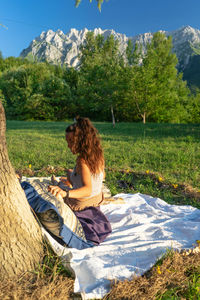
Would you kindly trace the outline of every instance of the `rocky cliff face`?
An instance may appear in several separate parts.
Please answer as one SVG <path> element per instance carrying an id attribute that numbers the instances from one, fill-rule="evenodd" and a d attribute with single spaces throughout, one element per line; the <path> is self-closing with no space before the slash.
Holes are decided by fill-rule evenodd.
<path id="1" fill-rule="evenodd" d="M 54 31 L 50 30 L 46 32 L 42 32 L 40 36 L 35 39 L 30 43 L 29 47 L 23 50 L 20 55 L 21 57 L 33 59 L 40 61 L 47 61 L 54 64 L 65 64 L 69 66 L 77 67 L 79 62 L 78 57 L 80 46 L 85 41 L 86 35 L 89 30 L 85 28 L 85 29 L 79 31 L 75 29 L 71 29 L 68 33 L 64 34 L 61 30 Z M 179 69 L 183 71 L 188 64 L 192 55 L 194 52 L 193 48 L 199 48 L 200 42 L 200 30 L 188 26 L 186 26 L 171 32 L 163 32 L 168 36 L 172 36 L 173 44 L 173 52 L 177 55 L 179 62 Z M 93 30 L 95 35 L 102 34 L 105 38 L 112 34 L 114 35 L 115 39 L 118 39 L 120 44 L 120 51 L 124 52 L 126 48 L 128 40 L 131 39 L 134 43 L 139 42 L 145 51 L 146 45 L 152 40 L 153 33 L 145 33 L 132 37 L 128 37 L 124 34 L 117 33 L 113 30 L 104 30 L 97 28 Z"/>

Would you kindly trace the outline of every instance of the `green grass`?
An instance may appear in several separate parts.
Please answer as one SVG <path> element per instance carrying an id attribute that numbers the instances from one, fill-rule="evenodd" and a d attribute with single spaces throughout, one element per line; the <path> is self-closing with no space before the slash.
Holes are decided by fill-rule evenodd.
<path id="1" fill-rule="evenodd" d="M 64 267 L 60 259 L 53 251 L 50 247 L 45 240 L 43 241 L 44 245 L 44 251 L 45 255 L 44 255 L 42 263 L 38 265 L 38 269 L 33 271 L 38 276 L 38 278 L 41 278 L 50 277 L 52 281 L 53 280 L 59 275 L 67 277 L 71 277 L 72 274 L 71 274 L 69 270 Z"/>
<path id="2" fill-rule="evenodd" d="M 100 133 L 105 153 L 106 167 L 110 167 L 116 170 L 125 169 L 130 169 L 136 172 L 144 172 L 147 170 L 161 174 L 164 178 L 172 183 L 186 183 L 200 189 L 200 174 L 199 170 L 200 160 L 200 124 L 195 125 L 157 124 L 125 123 L 118 123 L 114 129 L 110 123 L 98 123 L 93 123 L 98 129 Z M 74 165 L 75 159 L 70 152 L 65 141 L 65 136 L 64 132 L 66 127 L 69 123 L 65 122 L 37 122 L 15 121 L 7 121 L 7 142 L 10 159 L 13 165 L 17 169 L 26 169 L 31 164 L 33 170 L 39 170 L 50 165 L 56 167 L 68 168 Z"/>
<path id="3" fill-rule="evenodd" d="M 170 288 L 163 294 L 160 296 L 156 297 L 156 300 L 167 300 L 171 299 L 176 300 L 186 299 L 191 300 L 199 300 L 200 298 L 200 268 L 195 268 L 197 269 L 190 270 L 190 274 L 187 274 L 187 280 L 184 284 L 184 287 L 181 287 L 177 285 L 176 287 Z"/>

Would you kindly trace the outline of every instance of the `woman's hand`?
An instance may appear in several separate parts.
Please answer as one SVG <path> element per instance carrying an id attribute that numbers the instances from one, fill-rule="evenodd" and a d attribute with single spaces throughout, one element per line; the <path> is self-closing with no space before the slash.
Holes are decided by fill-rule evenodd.
<path id="1" fill-rule="evenodd" d="M 60 182 L 61 182 L 67 186 L 71 188 L 72 188 L 72 184 L 71 183 L 67 178 L 68 177 L 62 177 L 60 178 Z"/>
<path id="2" fill-rule="evenodd" d="M 62 198 L 66 197 L 67 194 L 66 191 L 62 190 L 59 186 L 55 186 L 49 185 L 48 187 L 48 191 L 52 193 L 52 194 L 58 198 L 59 198 L 60 195 Z"/>
<path id="3" fill-rule="evenodd" d="M 72 188 L 72 184 L 70 180 L 71 173 L 74 171 L 71 169 L 67 169 L 67 177 L 62 177 L 64 176 L 60 177 L 60 181 L 71 188 Z"/>
<path id="4" fill-rule="evenodd" d="M 67 169 L 67 178 L 69 179 L 71 175 L 71 174 L 73 171 L 73 169 Z"/>
<path id="5" fill-rule="evenodd" d="M 60 181 L 64 183 L 65 183 L 69 180 L 68 179 L 67 177 L 62 177 L 64 176 L 60 177 Z"/>

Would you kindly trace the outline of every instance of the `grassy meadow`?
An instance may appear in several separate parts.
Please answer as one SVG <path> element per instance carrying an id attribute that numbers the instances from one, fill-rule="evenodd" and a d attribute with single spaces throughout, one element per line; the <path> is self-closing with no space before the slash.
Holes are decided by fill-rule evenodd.
<path id="1" fill-rule="evenodd" d="M 111 123 L 94 122 L 101 136 L 106 162 L 106 183 L 113 195 L 120 192 L 131 193 L 143 193 L 158 197 L 172 204 L 190 204 L 200 209 L 200 124 L 193 125 L 165 124 L 120 123 L 113 128 Z M 7 143 L 10 160 L 16 171 L 27 176 L 48 176 L 52 173 L 56 175 L 65 175 L 65 168 L 72 168 L 75 163 L 75 158 L 70 152 L 65 141 L 65 128 L 71 122 L 43 122 L 7 121 Z M 175 253 L 170 253 L 161 261 L 142 277 L 123 282 L 115 283 L 109 295 L 104 298 L 106 299 L 200 299 L 200 254 L 184 257 Z M 52 281 L 52 276 L 47 274 L 47 280 L 42 274 L 42 279 L 46 283 L 49 279 L 54 290 L 62 286 L 65 276 L 70 284 L 72 290 L 72 278 L 62 274 L 54 280 L 54 287 Z M 56 294 L 55 299 L 69 299 L 65 290 L 65 295 Z M 36 300 L 38 290 L 32 288 Z M 51 268 L 48 261 L 48 268 L 55 270 L 55 262 Z M 47 299 L 54 299 L 47 292 Z M 45 283 L 41 283 L 41 288 L 44 289 Z M 25 294 L 24 299 L 31 299 Z"/>
<path id="2" fill-rule="evenodd" d="M 103 123 L 93 122 L 100 134 L 104 150 L 106 163 L 106 182 L 113 194 L 120 192 L 139 192 L 157 196 L 171 203 L 190 204 L 199 206 L 199 203 L 195 203 L 195 197 L 188 197 L 188 192 L 193 190 L 197 192 L 200 190 L 200 174 L 199 170 L 200 162 L 200 125 L 152 124 L 132 123 L 117 123 L 114 129 L 111 123 Z M 65 139 L 65 129 L 69 122 L 37 122 L 15 121 L 7 121 L 7 140 L 9 156 L 14 168 L 19 171 L 24 175 L 33 176 L 45 176 L 51 173 L 58 175 L 63 175 L 66 168 L 72 168 L 75 163 L 75 158 L 67 147 Z"/>

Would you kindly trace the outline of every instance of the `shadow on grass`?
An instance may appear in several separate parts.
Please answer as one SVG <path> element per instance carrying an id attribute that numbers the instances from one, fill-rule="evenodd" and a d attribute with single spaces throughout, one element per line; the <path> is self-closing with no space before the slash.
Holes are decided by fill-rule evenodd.
<path id="1" fill-rule="evenodd" d="M 200 136 L 200 124 L 168 124 L 146 123 L 147 124 L 139 123 L 117 123 L 115 128 L 113 128 L 112 124 L 107 122 L 93 122 L 93 123 L 103 137 L 103 139 L 114 140 L 119 137 L 121 141 L 122 138 L 143 138 L 141 139 L 151 138 L 158 139 L 170 137 L 175 138 L 184 138 L 188 139 L 188 137 L 193 140 L 199 140 Z M 68 121 L 64 122 L 40 121 L 23 121 L 7 120 L 7 130 L 31 130 L 43 132 L 47 132 L 53 134 L 64 133 L 65 129 L 72 122 Z M 113 137 L 105 137 L 110 135 Z"/>

